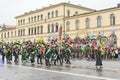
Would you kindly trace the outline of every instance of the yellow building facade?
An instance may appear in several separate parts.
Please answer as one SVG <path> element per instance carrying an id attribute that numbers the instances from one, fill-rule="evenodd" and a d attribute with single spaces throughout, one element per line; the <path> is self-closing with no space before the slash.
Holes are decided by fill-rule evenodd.
<path id="1" fill-rule="evenodd" d="M 49 37 L 53 34 L 59 35 L 58 34 L 58 30 L 60 26 L 62 26 L 63 34 L 69 34 L 70 37 L 74 39 L 76 36 L 77 35 L 81 37 L 84 37 L 89 34 L 93 33 L 97 36 L 99 32 L 104 32 L 105 37 L 106 36 L 110 36 L 111 32 L 111 30 L 115 29 L 115 33 L 117 36 L 117 44 L 119 47 L 120 43 L 120 35 L 119 37 L 120 31 L 120 7 L 118 6 L 113 8 L 107 9 L 102 10 L 98 11 L 88 8 L 77 5 L 75 5 L 67 3 L 59 3 L 61 4 L 51 5 L 51 6 L 40 9 L 33 11 L 28 12 L 19 16 L 15 17 L 16 21 L 16 25 L 14 29 L 10 29 L 2 30 L 0 32 L 1 36 L 1 40 L 5 41 L 6 42 L 23 41 L 28 40 L 35 41 L 39 39 L 43 39 L 43 40 L 47 41 Z"/>

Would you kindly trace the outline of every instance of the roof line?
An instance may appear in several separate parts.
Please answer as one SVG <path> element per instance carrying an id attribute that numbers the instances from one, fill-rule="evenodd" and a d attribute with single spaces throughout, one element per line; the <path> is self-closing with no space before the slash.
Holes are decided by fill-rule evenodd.
<path id="1" fill-rule="evenodd" d="M 53 6 L 44 7 L 44 8 L 33 11 L 31 11 L 27 13 L 25 12 L 26 13 L 15 17 L 16 18 L 30 14 L 35 13 L 39 11 L 40 11 L 51 8 L 56 6 L 63 5 L 69 5 L 74 6 L 80 8 L 82 8 L 93 11 L 95 9 L 92 9 L 85 7 L 72 4 L 68 3 L 58 3 L 60 4 L 51 5 Z"/>

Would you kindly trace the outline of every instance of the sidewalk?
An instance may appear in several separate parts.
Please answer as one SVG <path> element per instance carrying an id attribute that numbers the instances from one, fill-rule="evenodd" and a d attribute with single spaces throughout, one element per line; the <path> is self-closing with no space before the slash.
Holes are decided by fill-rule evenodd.
<path id="1" fill-rule="evenodd" d="M 95 63 L 97 62 L 93 61 L 81 60 L 76 60 L 78 59 L 75 60 L 71 60 L 72 65 L 71 63 L 72 67 L 73 67 L 87 69 L 96 69 Z M 103 59 L 103 67 L 102 65 L 103 69 L 103 70 L 114 71 L 120 71 L 120 61 L 112 61 L 108 60 L 110 61 L 104 61 Z"/>

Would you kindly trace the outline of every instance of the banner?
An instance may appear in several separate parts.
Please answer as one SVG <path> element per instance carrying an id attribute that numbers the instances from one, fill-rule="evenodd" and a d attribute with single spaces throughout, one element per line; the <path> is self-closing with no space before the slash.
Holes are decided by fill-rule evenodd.
<path id="1" fill-rule="evenodd" d="M 58 32 L 58 41 L 60 41 L 61 43 L 62 39 L 62 26 L 60 26 Z"/>

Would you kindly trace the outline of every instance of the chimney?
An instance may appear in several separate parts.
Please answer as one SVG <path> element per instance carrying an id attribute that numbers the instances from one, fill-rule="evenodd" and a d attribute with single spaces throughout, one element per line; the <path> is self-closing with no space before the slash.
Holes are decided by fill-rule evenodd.
<path id="1" fill-rule="evenodd" d="M 119 4 L 118 2 L 117 7 L 120 7 L 120 3 Z"/>

